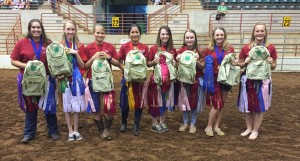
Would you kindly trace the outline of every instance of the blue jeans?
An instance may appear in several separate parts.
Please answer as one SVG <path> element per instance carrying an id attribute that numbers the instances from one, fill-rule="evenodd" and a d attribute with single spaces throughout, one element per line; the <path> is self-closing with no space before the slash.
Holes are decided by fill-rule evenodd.
<path id="1" fill-rule="evenodd" d="M 36 134 L 37 124 L 37 116 L 38 110 L 36 109 L 32 112 L 26 111 L 25 126 L 24 132 L 24 136 L 28 136 L 34 138 Z M 47 126 L 48 128 L 48 135 L 58 135 L 58 133 L 57 118 L 55 112 L 54 114 L 45 114 Z"/>
<path id="2" fill-rule="evenodd" d="M 129 112 L 129 108 L 123 108 L 125 109 L 121 109 L 122 124 L 123 123 L 127 123 L 127 120 Z M 134 122 L 139 122 L 141 118 L 143 110 L 144 109 L 139 109 L 141 108 L 134 110 L 135 111 Z"/>
<path id="3" fill-rule="evenodd" d="M 191 115 L 190 117 L 191 117 L 190 121 L 190 125 L 193 126 L 195 126 L 197 117 L 197 115 L 196 108 L 195 110 L 187 111 L 183 111 L 183 119 L 184 125 L 188 125 L 189 120 L 189 115 Z"/>

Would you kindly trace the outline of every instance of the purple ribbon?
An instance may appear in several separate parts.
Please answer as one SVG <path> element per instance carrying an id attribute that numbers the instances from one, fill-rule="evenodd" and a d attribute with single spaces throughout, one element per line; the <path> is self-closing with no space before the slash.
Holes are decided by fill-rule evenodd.
<path id="1" fill-rule="evenodd" d="M 19 107 L 20 107 L 22 111 L 26 112 L 25 106 L 24 105 L 25 103 L 22 92 L 22 82 L 23 76 L 20 72 L 17 76 L 18 91 L 18 101 Z"/>

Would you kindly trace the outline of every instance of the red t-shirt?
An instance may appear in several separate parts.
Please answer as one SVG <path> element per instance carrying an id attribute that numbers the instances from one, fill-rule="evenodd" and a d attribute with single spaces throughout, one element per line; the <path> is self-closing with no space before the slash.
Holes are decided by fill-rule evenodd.
<path id="1" fill-rule="evenodd" d="M 117 60 L 119 59 L 119 57 L 114 46 L 112 44 L 105 42 L 101 43 L 103 44 L 98 45 L 94 42 L 86 46 L 86 54 L 88 59 L 86 60 L 88 60 L 97 52 L 98 52 L 95 46 L 96 45 L 97 45 L 99 50 L 102 51 L 103 51 L 109 55 L 113 58 Z M 91 69 L 89 69 L 87 73 L 87 78 L 90 78 L 91 80 L 92 76 Z"/>
<path id="2" fill-rule="evenodd" d="M 204 58 L 209 55 L 211 55 L 213 58 L 213 70 L 216 77 L 218 73 L 218 66 L 219 66 L 218 62 L 218 58 L 216 52 L 213 50 L 209 50 L 207 47 L 204 51 Z M 224 55 L 223 59 L 225 56 L 226 55 L 230 53 L 234 53 L 234 49 L 231 45 L 229 46 L 227 51 L 224 51 Z M 218 50 L 221 55 L 222 48 L 220 45 L 220 48 L 218 45 Z"/>
<path id="3" fill-rule="evenodd" d="M 26 38 L 22 38 L 24 39 L 19 40 L 15 46 L 10 57 L 12 60 L 19 61 L 23 63 L 27 63 L 28 61 L 33 60 L 36 56 L 32 45 L 30 39 Z M 40 61 L 45 65 L 46 71 L 47 76 L 49 73 L 46 56 L 46 50 L 47 46 L 51 43 L 50 39 L 48 42 L 43 42 L 42 49 L 40 57 Z M 35 42 L 36 48 L 39 48 L 39 42 Z M 20 72 L 23 73 L 25 69 L 20 69 Z"/>
<path id="4" fill-rule="evenodd" d="M 202 70 L 197 67 L 196 68 L 196 78 L 202 77 L 204 74 Z M 179 55 L 185 51 L 188 50 L 186 46 L 182 46 L 178 51 L 178 55 Z M 198 49 L 195 51 L 198 52 L 199 56 L 198 60 L 199 59 L 203 57 Z"/>
<path id="5" fill-rule="evenodd" d="M 154 60 L 154 57 L 158 50 L 157 46 L 155 45 L 151 47 L 148 53 L 148 54 L 145 55 L 146 58 L 150 61 Z M 176 60 L 177 54 L 175 47 L 174 49 L 173 47 L 171 51 L 168 51 L 169 53 L 173 55 L 174 60 Z M 160 49 L 164 50 L 167 48 L 163 47 Z"/>
<path id="6" fill-rule="evenodd" d="M 244 45 L 241 50 L 239 55 L 239 59 L 246 59 L 249 55 L 250 48 L 248 43 L 247 45 Z M 275 60 L 277 59 L 277 52 L 275 46 L 271 44 L 270 43 L 267 47 L 268 51 L 269 49 L 270 57 L 272 57 L 274 61 Z"/>
<path id="7" fill-rule="evenodd" d="M 129 52 L 129 51 L 133 50 L 133 48 L 137 47 L 142 54 L 146 57 L 146 56 L 148 53 L 148 49 L 147 45 L 141 44 L 143 43 L 139 43 L 136 45 L 132 45 L 131 42 L 128 42 L 124 44 L 120 47 L 119 54 L 120 61 L 121 60 L 125 61 L 126 57 Z"/>

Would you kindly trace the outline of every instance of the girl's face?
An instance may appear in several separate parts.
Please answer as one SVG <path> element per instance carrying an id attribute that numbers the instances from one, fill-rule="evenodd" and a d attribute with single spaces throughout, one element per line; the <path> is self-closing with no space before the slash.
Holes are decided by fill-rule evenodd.
<path id="1" fill-rule="evenodd" d="M 64 32 L 66 36 L 67 39 L 69 40 L 73 40 L 74 37 L 76 33 L 76 29 L 74 25 L 70 23 L 66 23 L 64 30 Z"/>
<path id="2" fill-rule="evenodd" d="M 40 38 L 41 34 L 42 34 L 42 30 L 41 26 L 39 22 L 33 22 L 30 29 L 30 32 L 33 38 Z"/>
<path id="3" fill-rule="evenodd" d="M 257 25 L 254 30 L 254 34 L 253 32 L 255 39 L 255 41 L 258 43 L 263 42 L 265 38 L 266 34 L 265 27 L 264 25 Z"/>
<path id="4" fill-rule="evenodd" d="M 95 28 L 95 34 L 94 32 L 95 41 L 99 42 L 97 43 L 102 43 L 105 38 L 105 32 L 102 27 L 98 26 L 96 27 Z"/>
<path id="5" fill-rule="evenodd" d="M 184 40 L 187 45 L 188 49 L 191 49 L 193 46 L 195 42 L 195 35 L 191 32 L 186 32 L 185 36 L 185 40 Z"/>
<path id="6" fill-rule="evenodd" d="M 222 46 L 223 44 L 225 35 L 223 30 L 217 29 L 216 30 L 214 34 L 214 39 L 217 46 Z"/>
<path id="7" fill-rule="evenodd" d="M 169 35 L 166 29 L 162 29 L 160 33 L 160 39 L 163 45 L 166 45 L 169 39 Z"/>
<path id="8" fill-rule="evenodd" d="M 132 43 L 138 43 L 140 38 L 141 34 L 138 28 L 139 27 L 132 27 L 130 31 L 129 37 L 130 37 Z"/>

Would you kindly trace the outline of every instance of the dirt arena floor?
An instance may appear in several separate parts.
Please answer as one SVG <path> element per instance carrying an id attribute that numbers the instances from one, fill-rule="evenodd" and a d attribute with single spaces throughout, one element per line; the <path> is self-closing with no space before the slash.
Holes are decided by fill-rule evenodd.
<path id="1" fill-rule="evenodd" d="M 180 111 L 176 111 L 167 113 L 167 123 L 171 131 L 161 134 L 155 133 L 150 130 L 151 124 L 151 119 L 145 110 L 141 121 L 140 130 L 140 136 L 132 136 L 131 129 L 133 115 L 129 117 L 130 127 L 129 131 L 122 133 L 119 132 L 120 119 L 119 107 L 112 129 L 113 141 L 105 141 L 97 134 L 91 114 L 82 113 L 80 117 L 80 131 L 84 139 L 80 141 L 67 142 L 67 135 L 68 133 L 63 111 L 60 108 L 57 114 L 60 134 L 60 139 L 54 142 L 48 138 L 45 123 L 45 119 L 42 111 L 39 112 L 38 121 L 38 132 L 35 140 L 26 145 L 21 144 L 25 115 L 18 107 L 17 102 L 17 89 L 16 80 L 17 70 L 1 70 L 0 73 L 0 142 L 0 160 L 7 160 L 11 161 L 22 160 L 29 161 L 33 160 L 44 161 L 56 160 L 69 161 L 80 161 L 84 160 L 101 161 L 139 161 L 143 160 L 150 161 L 175 161 L 228 160 L 247 161 L 251 160 L 268 161 L 293 161 L 300 160 L 300 108 L 300 93 L 298 93 L 300 88 L 299 78 L 300 73 L 273 73 L 273 94 L 272 105 L 270 109 L 264 116 L 264 120 L 257 139 L 252 141 L 239 135 L 245 128 L 244 115 L 238 112 L 235 104 L 237 95 L 237 87 L 233 87 L 233 93 L 229 94 L 221 127 L 227 135 L 222 137 L 218 136 L 210 137 L 206 136 L 204 132 L 207 122 L 209 109 L 205 109 L 203 113 L 198 115 L 197 124 L 197 131 L 194 135 L 187 132 L 178 132 L 178 128 L 182 122 L 182 116 Z M 120 72 L 115 72 L 115 83 L 120 81 Z M 119 95 L 120 88 L 120 84 L 116 83 L 117 95 Z"/>

